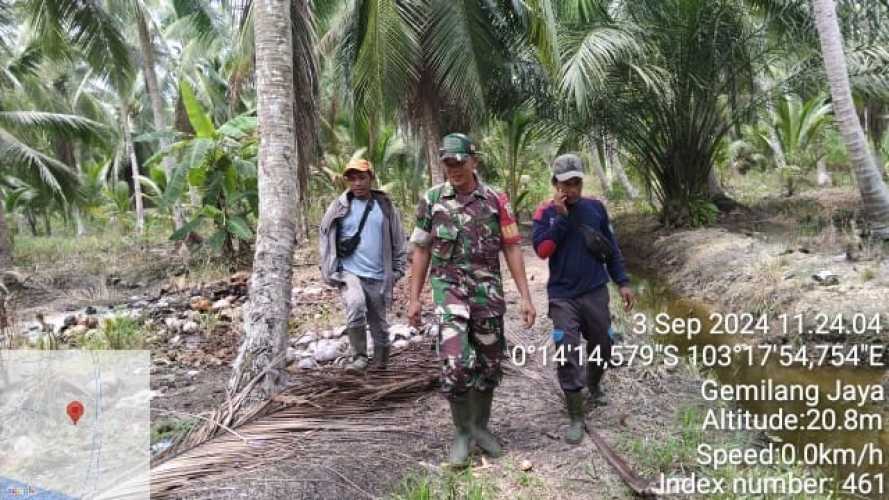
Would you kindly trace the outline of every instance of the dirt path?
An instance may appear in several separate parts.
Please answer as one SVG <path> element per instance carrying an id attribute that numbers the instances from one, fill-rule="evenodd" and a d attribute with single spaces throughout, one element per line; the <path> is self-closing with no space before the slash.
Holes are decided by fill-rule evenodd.
<path id="1" fill-rule="evenodd" d="M 376 498 L 389 496 L 405 477 L 441 472 L 437 464 L 446 455 L 452 433 L 448 403 L 437 393 L 429 393 L 385 416 L 400 427 L 397 432 L 346 434 L 323 431 L 293 435 L 293 457 L 258 469 L 220 479 L 190 484 L 183 498 Z M 502 386 L 496 391 L 491 428 L 503 443 L 507 454 L 502 458 L 483 462 L 476 456 L 472 474 L 487 493 L 483 498 L 629 498 L 633 496 L 587 438 L 578 446 L 568 446 L 560 439 L 568 420 L 552 366 L 544 366 L 539 356 L 530 356 L 523 367 L 510 362 Z M 642 437 L 656 440 L 673 434 L 678 403 L 695 399 L 695 379 L 680 369 L 674 372 L 629 366 L 609 373 L 605 381 L 611 404 L 590 412 L 587 424 L 596 429 L 634 465 L 625 450 L 629 441 Z M 541 346 L 549 342 L 551 323 L 546 316 L 546 265 L 527 250 L 526 264 L 539 321 L 532 331 L 523 331 L 515 311 L 516 290 L 511 284 L 506 287 L 510 309 L 507 315 L 507 332 L 510 346 Z M 525 460 L 533 466 L 528 472 L 520 468 Z M 624 342 L 642 341 L 628 337 Z"/>

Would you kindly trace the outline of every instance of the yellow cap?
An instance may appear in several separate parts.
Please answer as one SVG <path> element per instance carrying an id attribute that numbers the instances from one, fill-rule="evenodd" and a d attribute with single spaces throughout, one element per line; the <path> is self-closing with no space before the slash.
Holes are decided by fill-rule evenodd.
<path id="1" fill-rule="evenodd" d="M 350 171 L 367 172 L 373 175 L 373 169 L 372 164 L 368 161 L 364 159 L 351 159 L 347 165 L 343 173 L 343 176 L 347 176 Z"/>

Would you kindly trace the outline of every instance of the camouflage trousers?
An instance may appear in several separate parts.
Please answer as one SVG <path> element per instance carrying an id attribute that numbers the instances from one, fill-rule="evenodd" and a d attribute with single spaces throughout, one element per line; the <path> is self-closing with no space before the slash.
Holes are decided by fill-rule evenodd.
<path id="1" fill-rule="evenodd" d="M 482 391 L 490 390 L 499 385 L 502 375 L 501 361 L 504 356 L 505 343 L 503 315 L 487 318 L 469 318 L 449 313 L 438 314 L 438 336 L 437 347 L 439 358 L 442 363 L 441 390 L 449 398 L 462 394 L 471 389 Z"/>

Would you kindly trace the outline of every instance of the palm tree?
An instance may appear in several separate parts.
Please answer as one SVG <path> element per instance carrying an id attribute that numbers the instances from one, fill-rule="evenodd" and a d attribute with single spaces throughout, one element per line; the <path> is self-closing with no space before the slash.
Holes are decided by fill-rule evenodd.
<path id="1" fill-rule="evenodd" d="M 668 226 L 702 223 L 700 208 L 709 203 L 708 180 L 719 145 L 730 130 L 744 115 L 733 106 L 735 96 L 751 86 L 756 35 L 760 30 L 741 3 L 733 0 L 641 0 L 633 3 L 614 2 L 594 18 L 577 24 L 576 35 L 568 39 L 565 52 L 568 56 L 562 72 L 561 87 L 579 113 L 596 116 L 636 161 L 635 165 L 662 206 L 662 222 Z"/>
<path id="2" fill-rule="evenodd" d="M 440 137 L 448 131 L 477 129 L 484 125 L 490 113 L 512 109 L 522 98 L 513 92 L 522 69 L 531 64 L 534 50 L 545 61 L 551 61 L 555 52 L 555 20 L 551 0 L 536 0 L 532 2 L 481 2 L 465 0 L 427 0 L 411 2 L 360 0 L 336 13 L 336 19 L 325 36 L 326 44 L 339 46 L 338 62 L 351 89 L 357 118 L 368 122 L 371 138 L 385 119 L 399 117 L 408 130 L 421 133 L 432 183 L 442 182 L 444 176 L 437 159 Z"/>
<path id="3" fill-rule="evenodd" d="M 155 51 L 149 26 L 150 15 L 145 5 L 140 1 L 136 1 L 133 6 L 134 14 L 134 20 L 137 29 L 139 45 L 142 57 L 143 74 L 152 109 L 152 114 L 155 130 L 159 132 L 166 129 L 165 106 L 159 85 L 156 70 Z M 172 208 L 174 229 L 178 230 L 183 224 L 183 217 L 181 205 L 177 201 Z M 171 158 L 167 157 L 164 162 L 164 171 L 169 179 L 174 166 Z M 170 142 L 165 138 L 161 138 L 160 144 L 162 149 L 166 149 Z"/>
<path id="4" fill-rule="evenodd" d="M 545 143 L 544 130 L 532 113 L 524 109 L 516 109 L 504 120 L 495 119 L 491 121 L 481 146 L 484 153 L 484 164 L 486 168 L 494 169 L 503 184 L 503 189 L 510 199 L 516 214 L 520 214 L 528 194 L 528 190 L 523 190 L 522 178 L 526 176 L 534 162 L 540 164 L 546 161 L 542 148 Z"/>
<path id="5" fill-rule="evenodd" d="M 815 20 L 821 43 L 823 60 L 831 92 L 833 108 L 838 127 L 846 145 L 855 173 L 865 212 L 873 235 L 884 240 L 889 239 L 889 190 L 883 181 L 880 169 L 875 164 L 853 103 L 847 67 L 843 47 L 843 39 L 839 27 L 834 0 L 813 0 Z"/>
<path id="6" fill-rule="evenodd" d="M 36 107 L 35 103 L 48 103 L 50 108 L 66 108 L 52 85 L 46 85 L 46 80 L 40 70 L 43 55 L 32 45 L 28 45 L 21 52 L 13 53 L 3 50 L 0 54 L 1 77 L 0 82 L 0 151 L 4 161 L 0 168 L 0 185 L 14 183 L 11 178 L 18 178 L 41 193 L 56 199 L 56 206 L 66 206 L 76 197 L 77 179 L 71 165 L 64 163 L 50 153 L 54 145 L 95 139 L 101 124 L 73 113 L 27 109 Z M 12 242 L 5 223 L 5 209 L 0 205 L 0 219 L 4 220 L 0 227 L 0 259 L 9 263 Z"/>
<path id="7" fill-rule="evenodd" d="M 282 382 L 282 356 L 287 345 L 293 254 L 297 231 L 297 210 L 293 201 L 298 192 L 295 164 L 293 89 L 293 54 L 290 0 L 257 0 L 253 2 L 259 127 L 261 138 L 258 169 L 259 217 L 249 303 L 245 317 L 245 332 L 228 386 L 230 395 L 237 392 L 244 382 L 267 370 L 259 390 L 260 396 L 270 397 Z"/>

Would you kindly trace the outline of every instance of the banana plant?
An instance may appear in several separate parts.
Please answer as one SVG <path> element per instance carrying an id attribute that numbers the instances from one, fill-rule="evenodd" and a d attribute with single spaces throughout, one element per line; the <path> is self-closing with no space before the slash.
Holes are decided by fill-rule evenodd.
<path id="1" fill-rule="evenodd" d="M 229 256 L 234 253 L 234 242 L 240 240 L 239 249 L 243 250 L 253 237 L 252 223 L 258 210 L 256 157 L 258 149 L 257 118 L 248 113 L 235 117 L 218 127 L 214 124 L 210 114 L 197 99 L 190 83 L 182 79 L 180 91 L 194 135 L 178 137 L 178 141 L 148 161 L 153 179 L 142 179 L 156 192 L 162 192 L 157 201 L 160 207 L 169 209 L 182 198 L 189 185 L 200 193 L 201 206 L 196 208 L 193 217 L 169 237 L 175 241 L 182 240 L 209 222 L 213 230 L 205 243 L 214 251 Z M 161 178 L 158 169 L 152 168 L 165 155 L 173 155 L 176 164 L 169 179 Z"/>

